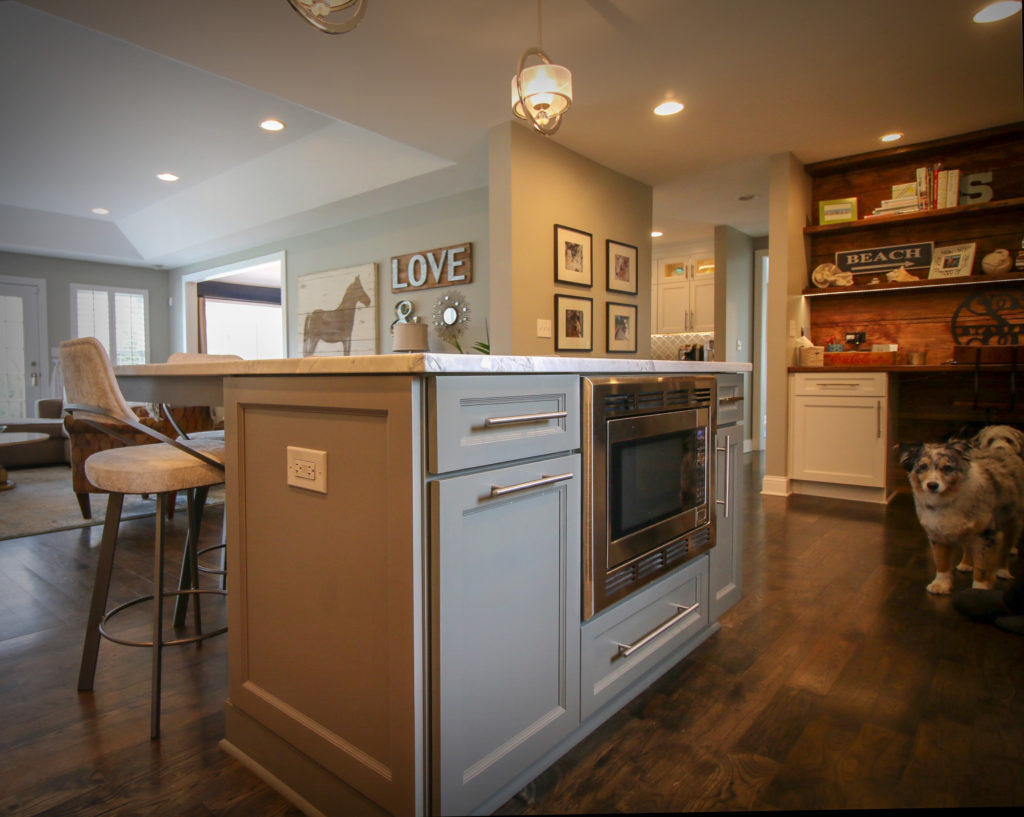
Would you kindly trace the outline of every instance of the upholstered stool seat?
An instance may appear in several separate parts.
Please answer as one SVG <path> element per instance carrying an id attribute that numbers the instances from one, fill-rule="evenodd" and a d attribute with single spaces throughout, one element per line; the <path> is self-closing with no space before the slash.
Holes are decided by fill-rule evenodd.
<path id="1" fill-rule="evenodd" d="M 224 472 L 186 452 L 169 445 L 120 447 L 96 453 L 85 462 L 86 472 L 90 480 L 105 491 L 124 494 L 156 494 L 218 484 L 224 482 Z M 184 442 L 188 448 L 214 457 L 223 462 L 225 447 L 223 440 L 194 438 Z"/>
<path id="2" fill-rule="evenodd" d="M 224 482 L 224 441 L 216 439 L 174 439 L 141 423 L 122 397 L 107 352 L 94 337 L 62 342 L 60 349 L 67 399 L 64 408 L 72 417 L 118 438 L 121 426 L 154 439 L 155 443 L 112 448 L 94 453 L 84 462 L 85 472 L 90 482 L 109 495 L 79 674 L 78 689 L 85 692 L 93 688 L 101 636 L 123 645 L 149 647 L 152 651 L 151 707 L 151 739 L 159 737 L 162 651 L 165 646 L 195 642 L 225 632 L 226 627 L 203 631 L 199 598 L 205 594 L 225 595 L 225 590 L 199 587 L 198 543 L 203 508 L 209 487 Z M 129 494 L 156 495 L 156 505 L 152 593 L 106 609 L 113 568 L 124 495 Z M 169 592 L 164 592 L 164 539 L 166 506 L 180 490 L 186 493 L 188 504 L 188 524 L 178 588 Z M 152 607 L 152 639 L 144 642 L 113 636 L 105 626 L 112 617 L 134 605 L 148 601 Z M 195 633 L 185 637 L 165 638 L 162 600 L 175 597 L 174 627 L 184 627 L 190 601 L 194 603 Z"/>

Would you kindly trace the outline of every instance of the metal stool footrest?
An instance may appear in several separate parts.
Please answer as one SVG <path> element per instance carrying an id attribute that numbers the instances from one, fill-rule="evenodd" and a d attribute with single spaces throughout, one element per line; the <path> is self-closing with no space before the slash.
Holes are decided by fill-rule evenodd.
<path id="1" fill-rule="evenodd" d="M 211 551 L 226 548 L 226 543 L 219 543 L 221 544 L 214 545 L 198 550 L 197 555 L 197 568 L 199 572 L 224 576 L 228 572 L 224 569 L 208 567 L 198 563 L 198 558 Z"/>
<path id="2" fill-rule="evenodd" d="M 126 646 L 145 647 L 153 647 L 153 641 L 137 641 L 125 639 L 108 633 L 105 629 L 107 622 L 118 614 L 138 604 L 153 600 L 155 595 L 149 594 L 132 599 L 113 608 L 106 612 L 101 619 L 98 627 L 100 635 L 112 642 Z M 226 625 L 213 630 L 199 633 L 186 637 L 161 642 L 162 646 L 172 646 L 198 642 L 225 633 L 228 629 Z M 208 594 L 226 596 L 228 591 L 217 589 L 204 589 L 189 589 L 174 591 L 169 591 L 162 594 L 162 598 L 172 598 L 188 595 Z"/>

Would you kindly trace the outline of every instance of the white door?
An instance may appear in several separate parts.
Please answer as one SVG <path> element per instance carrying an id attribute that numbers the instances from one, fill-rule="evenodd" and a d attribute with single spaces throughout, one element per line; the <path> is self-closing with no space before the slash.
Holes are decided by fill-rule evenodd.
<path id="1" fill-rule="evenodd" d="M 41 337 L 42 306 L 46 302 L 42 282 L 15 282 L 9 279 L 0 279 L 0 419 L 34 415 L 35 401 L 44 395 L 47 368 L 46 359 L 42 354 L 45 341 Z"/>

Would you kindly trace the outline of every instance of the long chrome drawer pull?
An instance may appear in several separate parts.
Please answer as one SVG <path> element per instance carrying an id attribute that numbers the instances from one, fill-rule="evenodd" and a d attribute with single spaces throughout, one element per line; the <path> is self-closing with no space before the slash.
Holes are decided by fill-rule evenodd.
<path id="1" fill-rule="evenodd" d="M 501 486 L 491 485 L 490 497 L 497 497 L 520 491 L 570 480 L 574 476 L 572 472 L 558 475 L 548 476 L 514 485 L 506 486 Z"/>
<path id="2" fill-rule="evenodd" d="M 620 656 L 627 657 L 638 650 L 645 646 L 660 635 L 694 611 L 699 608 L 699 602 L 687 607 L 673 603 L 673 606 L 677 608 L 680 612 L 675 615 L 657 628 L 646 635 L 634 644 L 631 645 L 615 642 L 619 649 Z"/>
<path id="3" fill-rule="evenodd" d="M 559 419 L 567 417 L 568 411 L 555 411 L 535 414 L 500 417 L 493 417 L 485 419 L 485 427 L 527 423 L 547 420 L 552 419 Z"/>

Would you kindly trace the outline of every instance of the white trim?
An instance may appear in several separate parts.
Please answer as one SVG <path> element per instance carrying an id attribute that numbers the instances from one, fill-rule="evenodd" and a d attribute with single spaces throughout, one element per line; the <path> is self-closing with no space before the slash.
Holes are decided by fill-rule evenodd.
<path id="1" fill-rule="evenodd" d="M 765 495 L 786 497 L 790 495 L 789 481 L 788 477 L 780 476 L 764 475 L 762 482 L 762 487 L 761 494 Z"/>
<path id="2" fill-rule="evenodd" d="M 0 283 L 31 286 L 37 290 L 37 337 L 40 358 L 47 362 L 46 371 L 40 373 L 41 384 L 38 388 L 40 395 L 50 396 L 46 385 L 51 381 L 53 361 L 59 350 L 50 348 L 49 341 L 47 313 L 47 300 L 46 279 L 18 276 L 0 275 Z M 31 410 L 27 404 L 26 410 Z"/>
<path id="3" fill-rule="evenodd" d="M 182 275 L 181 282 L 180 301 L 182 305 L 181 315 L 181 334 L 186 349 L 179 351 L 198 352 L 195 329 L 198 324 L 198 309 L 196 286 L 197 282 L 215 280 L 230 276 L 248 268 L 277 261 L 279 267 L 282 319 L 282 347 L 287 357 L 289 348 L 287 294 L 286 251 L 280 251 L 270 254 Z"/>
<path id="4" fill-rule="evenodd" d="M 69 309 L 70 337 L 76 338 L 81 336 L 77 324 L 77 291 L 105 292 L 115 294 L 138 295 L 144 299 L 145 364 L 150 362 L 152 350 L 151 343 L 150 294 L 148 289 L 70 282 L 69 287 Z M 112 347 L 108 352 L 113 363 L 117 365 L 116 317 L 113 300 L 111 298 L 109 307 L 110 333 L 110 342 Z"/>

